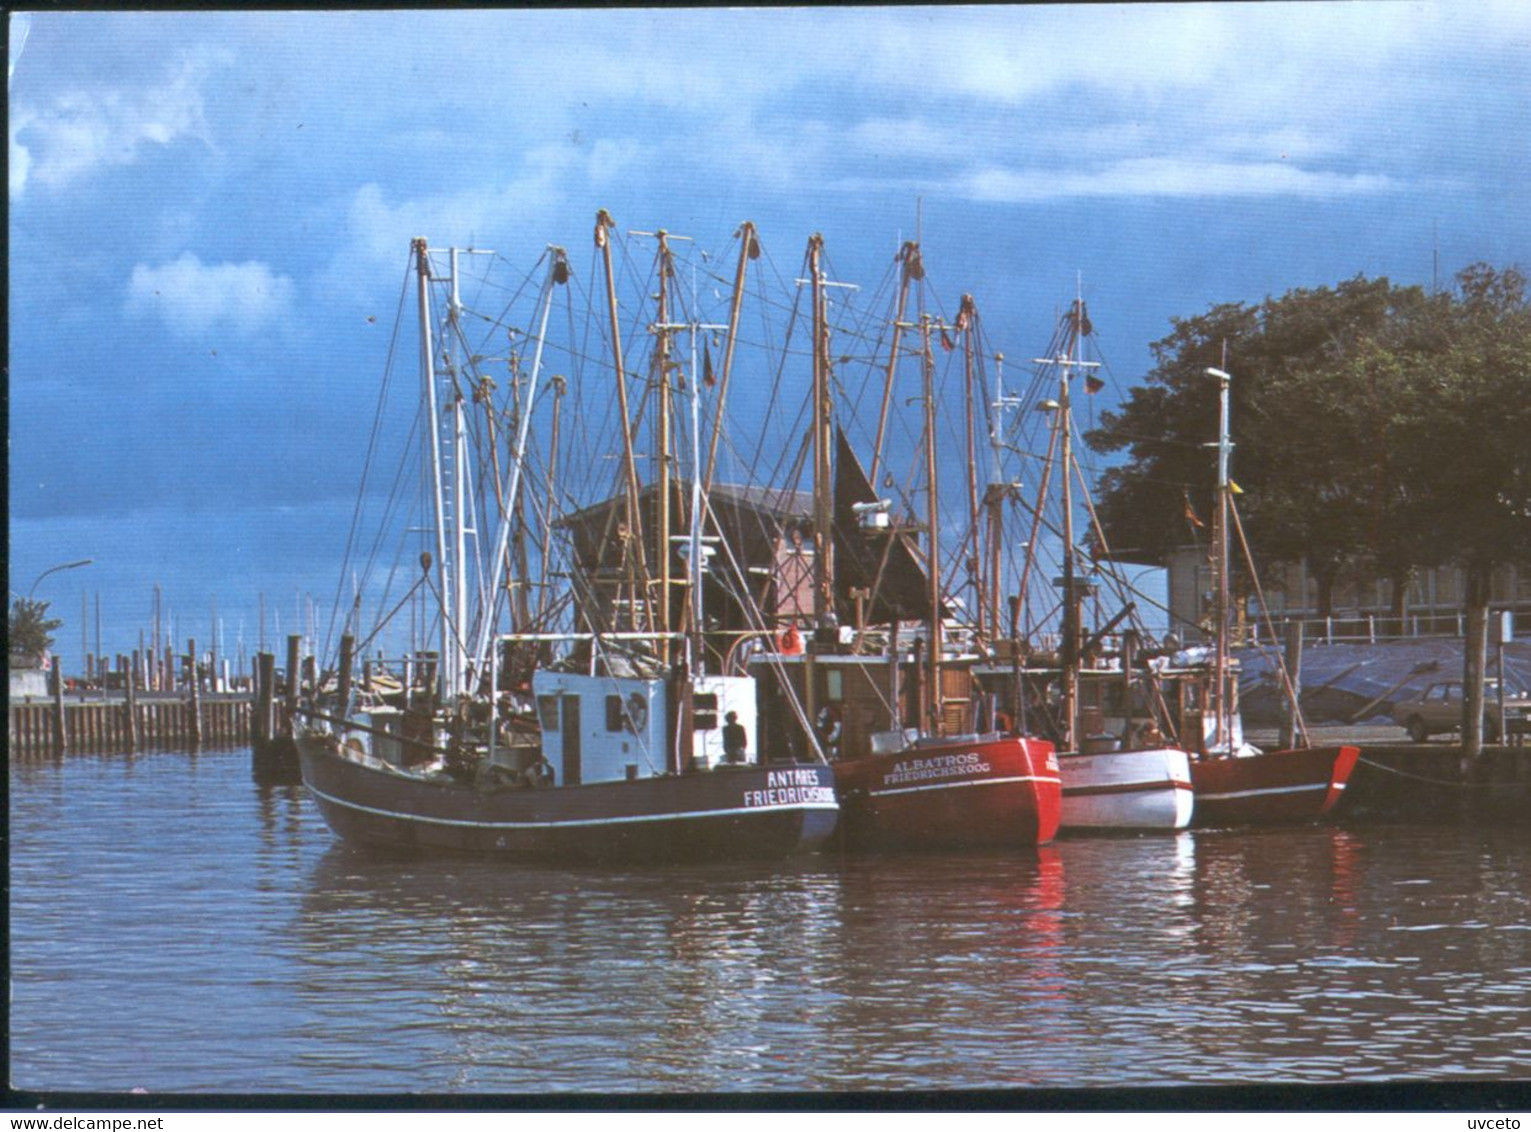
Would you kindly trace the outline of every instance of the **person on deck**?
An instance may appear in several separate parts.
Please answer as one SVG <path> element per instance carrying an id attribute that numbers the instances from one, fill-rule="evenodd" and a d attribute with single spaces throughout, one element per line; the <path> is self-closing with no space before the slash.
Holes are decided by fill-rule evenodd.
<path id="1" fill-rule="evenodd" d="M 730 711 L 726 715 L 722 734 L 726 763 L 735 764 L 746 762 L 747 754 L 747 731 L 737 720 L 737 712 Z"/>

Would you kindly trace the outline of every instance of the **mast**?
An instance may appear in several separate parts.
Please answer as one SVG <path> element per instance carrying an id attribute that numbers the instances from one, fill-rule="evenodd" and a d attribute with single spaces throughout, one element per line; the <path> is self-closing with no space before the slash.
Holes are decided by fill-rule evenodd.
<path id="1" fill-rule="evenodd" d="M 496 543 L 491 559 L 491 581 L 481 608 L 475 643 L 475 659 L 480 662 L 480 671 L 487 671 L 489 651 L 492 647 L 492 631 L 497 618 L 502 572 L 507 562 L 509 541 L 519 510 L 520 486 L 546 339 L 546 333 L 555 289 L 561 276 L 566 278 L 567 265 L 563 248 L 550 247 L 550 262 L 542 296 L 542 310 L 526 397 L 518 417 L 515 449 L 512 455 L 509 483 L 504 494 Z"/>
<path id="2" fill-rule="evenodd" d="M 736 234 L 742 240 L 732 295 L 725 348 L 718 388 L 714 419 L 703 480 L 703 494 L 709 492 L 713 482 L 717 449 L 720 437 L 741 312 L 747 262 L 760 256 L 760 247 L 753 222 L 744 221 Z M 695 366 L 693 360 L 693 382 L 695 379 Z"/>
<path id="3" fill-rule="evenodd" d="M 639 585 L 648 616 L 649 625 L 653 623 L 639 502 L 639 480 L 635 456 L 623 358 L 615 280 L 608 231 L 615 228 L 615 223 L 605 209 L 600 209 L 597 215 L 594 241 L 602 252 L 607 290 L 614 365 L 622 432 L 627 519 L 627 544 L 624 548 L 624 558 L 630 549 L 636 562 Z"/>
<path id="4" fill-rule="evenodd" d="M 980 521 L 974 404 L 974 355 L 972 345 L 973 328 L 976 320 L 976 305 L 971 294 L 965 293 L 962 297 L 955 327 L 963 336 L 965 420 L 966 431 L 967 481 L 969 504 L 970 553 L 967 557 L 970 577 L 974 586 L 978 638 L 984 639 L 984 617 L 986 605 L 983 574 L 979 567 L 980 553 L 979 533 Z"/>
<path id="5" fill-rule="evenodd" d="M 447 677 L 449 697 L 467 691 L 466 684 L 464 636 L 468 633 L 466 611 L 466 531 L 468 512 L 467 490 L 468 484 L 465 454 L 463 399 L 449 360 L 449 371 L 452 375 L 451 434 L 451 474 L 446 499 L 452 541 L 451 582 L 451 632 L 452 650 Z M 458 248 L 449 248 L 450 274 L 449 332 L 446 347 L 460 339 L 460 317 L 461 305 L 459 293 Z"/>
<path id="6" fill-rule="evenodd" d="M 544 513 L 540 557 L 541 566 L 545 578 L 549 568 L 550 545 L 555 505 L 562 408 L 562 403 L 567 384 L 564 376 L 556 374 L 551 379 L 554 398 L 548 465 L 548 480 L 549 486 Z M 542 628 L 547 611 L 547 605 L 550 589 L 545 583 L 538 591 L 536 624 Z"/>
<path id="7" fill-rule="evenodd" d="M 672 527 L 671 507 L 670 428 L 669 289 L 667 285 L 673 269 L 667 234 L 663 229 L 657 231 L 659 274 L 657 308 L 656 342 L 653 365 L 657 404 L 655 439 L 655 454 L 657 482 L 657 528 L 656 553 L 659 558 L 659 617 L 657 629 L 662 636 L 659 646 L 660 655 L 667 664 L 672 660 L 672 645 L 668 637 L 671 626 L 672 577 L 670 536 Z"/>
<path id="8" fill-rule="evenodd" d="M 1078 726 L 1079 604 L 1074 575 L 1075 557 L 1072 506 L 1072 430 L 1070 388 L 1071 365 L 1065 364 L 1060 371 L 1060 396 L 1062 481 L 1061 485 L 1063 544 L 1062 572 L 1064 593 L 1063 628 L 1061 655 L 1063 666 L 1063 698 L 1064 718 L 1069 748 L 1081 750 Z M 1070 346 L 1064 357 L 1072 361 L 1078 346 L 1077 307 L 1072 324 Z"/>
<path id="9" fill-rule="evenodd" d="M 1004 410 L 1020 403 L 1018 398 L 1006 398 L 1003 391 L 1003 353 L 995 353 L 996 385 L 990 425 L 990 439 L 992 458 L 990 482 L 986 489 L 985 501 L 990 510 L 989 523 L 989 577 L 988 581 L 989 623 L 993 639 L 1001 637 L 1000 598 L 1002 586 L 1003 506 L 1009 488 L 1001 482 L 1003 415 Z"/>
<path id="10" fill-rule="evenodd" d="M 832 449 L 832 405 L 829 390 L 828 337 L 824 276 L 821 263 L 823 236 L 815 232 L 808 244 L 809 271 L 812 290 L 813 347 L 812 422 L 814 473 L 813 477 L 814 613 L 816 627 L 825 627 L 830 624 L 834 608 L 832 585 L 833 573 L 832 502 L 833 482 L 830 453 Z"/>
<path id="11" fill-rule="evenodd" d="M 429 295 L 430 273 L 426 238 L 416 238 L 412 244 L 417 261 L 418 295 L 422 373 L 427 413 L 426 431 L 429 436 L 431 460 L 431 483 L 436 553 L 437 590 L 441 606 L 439 625 L 439 655 L 446 670 L 437 686 L 440 697 L 456 695 L 455 665 L 446 663 L 451 651 L 452 632 L 449 623 L 449 589 L 451 577 L 447 561 L 447 533 L 441 467 L 440 419 L 435 377 Z"/>
<path id="12" fill-rule="evenodd" d="M 1062 672 L 1063 720 L 1068 749 L 1080 750 L 1079 717 L 1079 697 L 1081 585 L 1076 575 L 1076 555 L 1074 540 L 1072 477 L 1074 470 L 1070 383 L 1075 369 L 1094 369 L 1099 365 L 1082 360 L 1082 341 L 1086 319 L 1082 297 L 1077 293 L 1068 315 L 1068 344 L 1061 358 L 1035 359 L 1038 364 L 1055 364 L 1059 371 L 1059 393 L 1056 407 L 1058 427 L 1054 437 L 1060 448 L 1062 521 L 1062 569 L 1063 609 L 1060 654 Z"/>
<path id="13" fill-rule="evenodd" d="M 925 730 L 932 735 L 943 732 L 942 655 L 941 579 L 939 536 L 939 491 L 935 423 L 934 365 L 931 345 L 932 317 L 922 312 L 920 318 L 922 345 L 923 402 L 928 500 L 927 514 L 928 520 L 929 594 L 927 663 L 929 675 L 928 702 L 929 721 Z"/>
<path id="14" fill-rule="evenodd" d="M 1226 745 L 1232 754 L 1229 702 L 1229 666 L 1228 619 L 1229 609 L 1228 517 L 1229 489 L 1228 464 L 1232 446 L 1229 427 L 1231 375 L 1223 369 L 1209 368 L 1205 372 L 1219 381 L 1219 437 L 1216 447 L 1218 451 L 1214 543 L 1216 586 L 1214 612 L 1216 631 L 1215 672 L 1212 692 L 1215 717 L 1215 729 L 1209 748 L 1215 750 Z M 1226 366 L 1226 344 L 1223 361 Z"/>
<path id="15" fill-rule="evenodd" d="M 904 320 L 911 283 L 923 279 L 924 275 L 919 245 L 916 241 L 905 241 L 896 257 L 901 265 L 901 281 L 893 327 L 892 341 L 886 369 L 884 388 L 869 474 L 869 480 L 875 493 L 877 483 L 894 379 L 902 333 L 907 325 Z"/>

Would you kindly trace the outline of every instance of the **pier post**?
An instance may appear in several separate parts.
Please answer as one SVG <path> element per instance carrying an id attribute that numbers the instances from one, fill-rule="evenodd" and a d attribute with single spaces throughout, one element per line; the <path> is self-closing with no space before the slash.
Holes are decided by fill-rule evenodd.
<path id="1" fill-rule="evenodd" d="M 189 689 L 189 718 L 190 742 L 193 750 L 201 749 L 203 734 L 201 712 L 200 683 L 198 671 L 198 656 L 195 639 L 189 639 L 186 659 L 188 667 Z"/>
<path id="2" fill-rule="evenodd" d="M 1291 620 L 1286 625 L 1284 662 L 1291 685 L 1291 697 L 1284 699 L 1281 717 L 1280 746 L 1284 750 L 1293 747 L 1298 739 L 1296 723 L 1301 692 L 1301 664 L 1303 649 L 1303 623 L 1299 620 Z"/>
<path id="3" fill-rule="evenodd" d="M 256 678 L 257 690 L 256 725 L 258 740 L 261 744 L 269 744 L 275 737 L 274 703 L 275 699 L 275 658 L 273 653 L 261 652 L 256 655 Z"/>
<path id="4" fill-rule="evenodd" d="M 49 676 L 51 690 L 53 698 L 53 743 L 55 751 L 60 754 L 64 753 L 67 745 L 67 735 L 61 657 L 53 656 Z"/>
<path id="5" fill-rule="evenodd" d="M 351 634 L 342 634 L 340 641 L 338 680 L 339 712 L 343 717 L 348 710 L 352 681 L 353 656 L 355 639 Z"/>
<path id="6" fill-rule="evenodd" d="M 287 654 L 286 663 L 287 681 L 284 702 L 285 721 L 282 730 L 285 737 L 295 736 L 296 725 L 295 723 L 299 701 L 299 684 L 301 635 L 289 635 L 287 639 Z M 273 725 L 273 739 L 277 729 Z"/>
<path id="7" fill-rule="evenodd" d="M 137 694 L 137 688 L 140 676 L 139 667 L 139 655 L 135 652 L 131 669 L 125 673 L 125 694 L 127 717 L 127 744 L 129 753 L 135 753 L 141 748 L 140 727 Z"/>

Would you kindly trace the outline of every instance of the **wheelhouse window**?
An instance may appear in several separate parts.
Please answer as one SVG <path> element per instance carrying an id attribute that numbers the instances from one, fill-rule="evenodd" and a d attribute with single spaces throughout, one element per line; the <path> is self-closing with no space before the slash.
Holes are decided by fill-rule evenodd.
<path id="1" fill-rule="evenodd" d="M 702 693 L 693 696 L 693 725 L 695 730 L 715 730 L 718 725 L 718 696 L 714 693 Z"/>
<path id="2" fill-rule="evenodd" d="M 559 697 L 554 695 L 538 695 L 536 700 L 540 729 L 545 732 L 557 732 L 560 726 Z"/>

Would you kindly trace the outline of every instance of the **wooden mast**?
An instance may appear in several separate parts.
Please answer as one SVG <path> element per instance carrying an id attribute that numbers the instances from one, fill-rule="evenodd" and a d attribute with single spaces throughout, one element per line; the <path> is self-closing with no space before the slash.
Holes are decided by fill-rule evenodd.
<path id="1" fill-rule="evenodd" d="M 439 411 L 434 370 L 434 351 L 429 298 L 430 271 L 426 238 L 412 240 L 412 249 L 416 257 L 418 313 L 420 325 L 421 365 L 427 416 L 425 427 L 429 439 L 431 462 L 432 498 L 436 555 L 437 596 L 440 604 L 438 657 L 447 670 L 445 679 L 437 682 L 438 696 L 455 695 L 454 665 L 448 664 L 451 641 L 448 599 L 450 577 L 447 559 L 447 531 L 441 479 L 441 455 Z"/>
<path id="2" fill-rule="evenodd" d="M 655 551 L 659 559 L 657 643 L 659 656 L 667 665 L 673 661 L 673 650 L 669 635 L 671 628 L 672 573 L 670 536 L 672 531 L 671 468 L 671 441 L 669 283 L 673 268 L 667 233 L 662 229 L 656 233 L 658 244 L 658 290 L 655 333 L 656 341 L 652 367 L 656 398 L 656 424 L 654 441 L 656 468 L 657 533 Z"/>
<path id="3" fill-rule="evenodd" d="M 550 545 L 556 499 L 562 404 L 567 387 L 566 378 L 556 373 L 551 379 L 551 385 L 554 392 L 554 400 L 549 448 L 548 473 L 549 490 L 547 494 L 540 550 L 540 563 L 545 579 L 549 566 Z M 545 623 L 550 588 L 545 582 L 538 590 L 536 623 L 540 627 Z"/>
<path id="4" fill-rule="evenodd" d="M 741 312 L 747 262 L 758 257 L 761 251 L 753 222 L 744 221 L 736 235 L 742 240 L 736 270 L 722 368 L 719 379 L 714 418 L 703 480 L 703 495 L 708 494 L 712 485 L 716 466 L 716 456 L 723 420 Z"/>
<path id="5" fill-rule="evenodd" d="M 970 293 L 963 293 L 955 327 L 963 336 L 965 419 L 966 430 L 967 480 L 969 503 L 969 554 L 964 556 L 968 559 L 970 577 L 974 586 L 978 639 L 984 640 L 984 618 L 986 606 L 983 572 L 980 567 L 980 543 L 979 534 L 981 517 L 977 481 L 978 475 L 975 430 L 974 397 L 974 355 L 972 341 L 977 314 L 975 301 Z"/>
<path id="6" fill-rule="evenodd" d="M 921 317 L 924 428 L 926 457 L 928 544 L 928 645 L 926 650 L 928 669 L 928 720 L 924 730 L 929 734 L 940 734 L 944 729 L 944 701 L 942 685 L 942 639 L 940 546 L 939 489 L 935 420 L 934 365 L 931 343 L 932 317 L 922 312 Z"/>
<path id="7" fill-rule="evenodd" d="M 904 320 L 911 283 L 923 279 L 924 275 L 919 244 L 915 241 L 905 241 L 896 257 L 901 265 L 901 281 L 893 327 L 892 341 L 885 373 L 885 382 L 870 467 L 869 480 L 875 494 L 878 478 L 895 373 L 903 331 L 907 325 Z"/>
<path id="8" fill-rule="evenodd" d="M 642 594 L 648 624 L 653 625 L 652 603 L 648 585 L 639 500 L 639 481 L 634 450 L 631 417 L 626 385 L 615 282 L 608 231 L 615 228 L 615 223 L 606 210 L 600 209 L 597 214 L 594 238 L 597 247 L 602 251 L 608 299 L 610 327 L 623 446 L 627 533 L 622 557 L 636 564 L 637 582 L 634 591 Z"/>
<path id="9" fill-rule="evenodd" d="M 814 471 L 813 479 L 814 611 L 815 625 L 821 628 L 830 626 L 833 616 L 833 522 L 831 450 L 833 445 L 832 426 L 832 406 L 829 389 L 828 336 L 825 296 L 825 281 L 821 263 L 823 236 L 816 233 L 809 239 L 808 252 L 813 308 L 812 427 Z"/>

